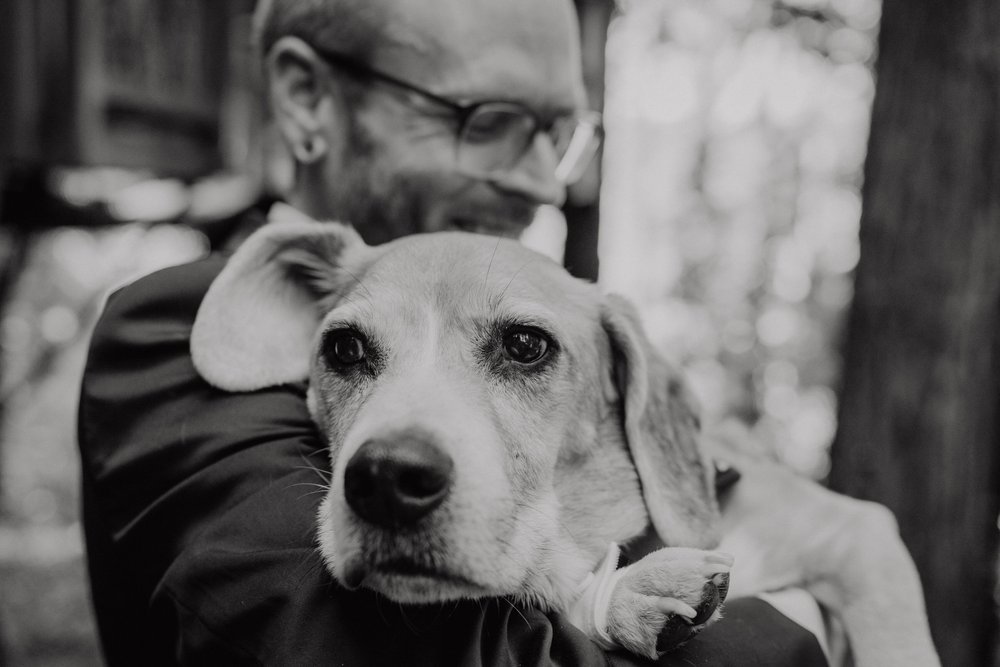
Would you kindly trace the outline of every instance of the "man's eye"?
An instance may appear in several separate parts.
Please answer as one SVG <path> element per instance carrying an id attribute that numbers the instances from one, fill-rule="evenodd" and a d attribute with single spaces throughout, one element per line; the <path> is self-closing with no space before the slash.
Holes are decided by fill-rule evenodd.
<path id="1" fill-rule="evenodd" d="M 517 363 L 529 365 L 536 363 L 543 359 L 549 351 L 550 345 L 548 337 L 540 331 L 524 327 L 517 327 L 506 332 L 503 338 L 503 349 L 506 356 Z"/>
<path id="2" fill-rule="evenodd" d="M 472 144 L 491 142 L 512 137 L 520 137 L 533 128 L 533 119 L 524 113 L 505 109 L 493 109 L 486 107 L 481 107 L 468 120 L 462 136 L 464 142 Z"/>
<path id="3" fill-rule="evenodd" d="M 367 354 L 367 348 L 365 340 L 358 332 L 351 330 L 332 331 L 325 336 L 323 352 L 327 362 L 331 367 L 342 368 L 355 365 L 363 361 Z"/>

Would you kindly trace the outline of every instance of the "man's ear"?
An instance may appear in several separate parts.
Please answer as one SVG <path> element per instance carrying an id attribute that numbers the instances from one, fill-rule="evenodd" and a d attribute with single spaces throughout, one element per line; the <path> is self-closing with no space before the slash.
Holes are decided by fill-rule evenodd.
<path id="1" fill-rule="evenodd" d="M 653 527 L 667 546 L 714 548 L 717 544 L 718 507 L 714 491 L 714 469 L 701 449 L 698 436 L 699 424 L 695 409 L 679 376 L 652 348 L 631 305 L 619 296 L 608 295 L 602 305 L 602 323 L 611 344 L 615 379 L 623 408 L 625 436 L 642 488 L 643 496 Z"/>
<path id="2" fill-rule="evenodd" d="M 329 148 L 324 131 L 329 119 L 324 117 L 331 113 L 329 89 L 322 75 L 324 67 L 314 50 L 301 39 L 291 36 L 285 36 L 276 41 L 269 51 L 265 63 L 272 108 L 277 126 L 298 163 L 309 164 L 322 158 Z"/>
<path id="3" fill-rule="evenodd" d="M 269 386 L 304 380 L 308 377 L 313 341 L 323 316 L 320 304 L 328 304 L 355 279 L 341 268 L 345 253 L 366 252 L 369 248 L 352 228 L 333 222 L 283 222 L 264 225 L 241 245 L 209 288 L 199 308 L 191 333 L 191 353 L 195 368 L 209 384 L 230 391 L 250 391 Z"/>

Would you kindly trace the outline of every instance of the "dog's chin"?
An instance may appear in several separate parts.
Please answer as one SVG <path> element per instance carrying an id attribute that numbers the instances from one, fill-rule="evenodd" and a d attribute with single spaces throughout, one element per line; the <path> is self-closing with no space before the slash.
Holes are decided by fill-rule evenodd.
<path id="1" fill-rule="evenodd" d="M 466 579 L 445 574 L 403 574 L 392 572 L 376 572 L 366 578 L 365 586 L 396 602 L 404 604 L 430 604 L 465 599 L 484 598 L 496 593 Z"/>
<path id="2" fill-rule="evenodd" d="M 371 548 L 365 548 L 358 545 L 348 548 L 332 540 L 332 531 L 320 529 L 320 549 L 328 570 L 341 585 L 350 590 L 365 588 L 377 592 L 394 601 L 407 604 L 428 604 L 446 601 L 493 596 L 500 592 L 497 587 L 480 583 L 475 576 L 440 554 L 436 557 L 426 554 L 415 556 L 412 545 L 402 549 L 397 543 L 392 549 L 383 549 L 381 554 L 376 555 Z"/>
<path id="3" fill-rule="evenodd" d="M 406 604 L 428 604 L 465 599 L 486 597 L 497 594 L 495 590 L 480 584 L 460 574 L 443 570 L 426 568 L 408 561 L 394 560 L 375 565 L 340 568 L 336 575 L 339 581 L 349 589 L 363 587 L 383 595 L 396 602 Z"/>

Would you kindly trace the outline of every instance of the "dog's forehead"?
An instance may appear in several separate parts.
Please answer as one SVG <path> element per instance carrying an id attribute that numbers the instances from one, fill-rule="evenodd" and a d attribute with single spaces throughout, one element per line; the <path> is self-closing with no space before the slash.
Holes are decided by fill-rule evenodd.
<path id="1" fill-rule="evenodd" d="M 570 275 L 554 261 L 512 240 L 464 233 L 439 233 L 410 236 L 386 245 L 383 252 L 366 270 L 364 282 L 367 287 L 382 293 L 391 302 L 433 304 L 443 311 L 459 314 L 468 309 L 480 310 L 485 307 L 494 311 L 527 310 L 557 318 L 592 318 L 596 313 L 595 287 Z"/>

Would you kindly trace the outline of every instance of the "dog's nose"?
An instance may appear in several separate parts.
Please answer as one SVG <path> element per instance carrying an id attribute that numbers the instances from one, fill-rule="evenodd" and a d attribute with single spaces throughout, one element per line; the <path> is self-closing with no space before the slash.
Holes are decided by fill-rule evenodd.
<path id="1" fill-rule="evenodd" d="M 427 440 L 415 436 L 387 439 L 376 439 L 365 442 L 351 458 L 345 472 L 345 495 L 348 504 L 359 517 L 374 524 L 389 528 L 397 528 L 414 523 L 431 512 L 441 504 L 448 494 L 452 480 L 453 462 L 449 456 Z"/>

